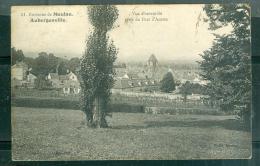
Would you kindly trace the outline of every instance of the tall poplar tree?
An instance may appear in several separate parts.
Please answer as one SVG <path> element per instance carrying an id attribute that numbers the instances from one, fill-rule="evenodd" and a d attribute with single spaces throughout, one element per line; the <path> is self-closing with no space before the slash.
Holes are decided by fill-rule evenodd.
<path id="1" fill-rule="evenodd" d="M 96 5 L 88 7 L 88 18 L 94 29 L 87 39 L 87 43 L 85 52 L 81 60 L 80 66 L 81 68 L 79 72 L 80 76 L 81 94 L 81 109 L 85 112 L 88 125 L 92 127 L 107 127 L 107 123 L 105 118 L 110 95 L 111 94 L 110 90 L 112 87 L 114 82 L 113 75 L 114 77 L 113 64 L 116 59 L 117 50 L 112 41 L 108 38 L 108 33 L 113 27 L 114 23 L 118 17 L 118 10 L 115 6 L 109 5 Z"/>

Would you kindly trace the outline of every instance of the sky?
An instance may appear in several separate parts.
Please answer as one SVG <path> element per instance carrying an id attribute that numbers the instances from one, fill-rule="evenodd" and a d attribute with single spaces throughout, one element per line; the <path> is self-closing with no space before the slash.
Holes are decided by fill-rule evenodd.
<path id="1" fill-rule="evenodd" d="M 109 33 L 110 39 L 113 40 L 119 51 L 117 56 L 119 61 L 127 62 L 128 61 L 140 61 L 147 60 L 151 54 L 155 55 L 159 61 L 178 60 L 178 61 L 187 60 L 193 61 L 200 60 L 200 54 L 205 50 L 210 48 L 214 39 L 213 32 L 208 30 L 208 23 L 203 22 L 203 17 L 206 17 L 203 11 L 203 5 L 180 5 L 118 5 L 119 16 L 112 29 Z M 57 56 L 69 58 L 74 57 L 81 57 L 86 47 L 86 41 L 87 37 L 93 28 L 88 20 L 87 11 L 87 6 L 20 6 L 18 7 L 12 7 L 11 20 L 11 29 L 12 47 L 23 50 L 24 54 L 36 57 L 38 52 L 44 51 L 48 53 L 52 53 Z M 41 16 L 44 15 L 53 14 L 54 12 L 61 13 L 65 12 L 73 14 L 70 16 L 64 16 L 65 22 L 48 23 L 42 22 L 30 22 L 31 19 L 43 18 L 58 18 L 55 16 Z M 228 32 L 231 28 L 226 28 L 218 33 Z M 153 21 L 155 16 L 158 21 Z M 129 18 L 135 21 L 127 21 Z M 146 20 L 150 18 L 150 22 Z"/>

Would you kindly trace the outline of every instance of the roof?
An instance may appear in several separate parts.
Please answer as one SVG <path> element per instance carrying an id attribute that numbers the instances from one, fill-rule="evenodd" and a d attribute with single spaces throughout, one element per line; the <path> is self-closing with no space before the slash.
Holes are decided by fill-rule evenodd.
<path id="1" fill-rule="evenodd" d="M 123 71 L 121 72 L 116 72 L 115 77 L 123 77 L 125 74 L 125 72 Z"/>
<path id="2" fill-rule="evenodd" d="M 116 89 L 123 89 L 135 87 L 150 86 L 156 85 L 158 84 L 157 81 L 153 80 L 145 79 L 121 79 L 120 78 L 116 79 L 116 80 L 113 88 Z"/>
<path id="3" fill-rule="evenodd" d="M 115 83 L 113 88 L 116 89 L 122 89 L 129 88 L 132 87 L 128 84 L 128 80 L 122 79 L 116 79 Z"/>
<path id="4" fill-rule="evenodd" d="M 72 76 L 76 76 L 76 77 L 78 76 L 74 73 L 70 71 L 67 75 L 68 77 Z"/>
<path id="5" fill-rule="evenodd" d="M 37 78 L 34 74 L 30 73 L 29 73 L 27 77 L 33 78 Z"/>
<path id="6" fill-rule="evenodd" d="M 56 73 L 49 73 L 49 74 L 52 80 L 53 79 L 59 79 L 59 75 Z"/>
<path id="7" fill-rule="evenodd" d="M 68 80 L 68 75 L 59 75 L 59 79 L 62 80 Z"/>
<path id="8" fill-rule="evenodd" d="M 69 73 L 65 75 L 59 75 L 56 73 L 49 73 L 49 74 L 51 78 L 51 79 L 55 79 L 63 81 L 68 80 L 70 79 L 68 78 L 72 75 L 74 75 L 76 77 L 78 76 L 72 72 Z"/>
<path id="9" fill-rule="evenodd" d="M 117 77 L 120 77 L 126 79 L 130 79 L 130 80 L 134 79 L 138 79 L 141 78 L 137 75 L 139 74 L 133 73 L 119 73 L 118 72 Z"/>
<path id="10" fill-rule="evenodd" d="M 127 73 L 127 74 L 130 80 L 131 79 L 138 79 L 139 78 L 138 74 L 134 73 Z"/>
<path id="11" fill-rule="evenodd" d="M 13 65 L 12 68 L 19 67 L 23 67 L 28 68 L 28 66 L 25 62 L 21 61 L 22 62 L 15 62 L 17 63 Z"/>

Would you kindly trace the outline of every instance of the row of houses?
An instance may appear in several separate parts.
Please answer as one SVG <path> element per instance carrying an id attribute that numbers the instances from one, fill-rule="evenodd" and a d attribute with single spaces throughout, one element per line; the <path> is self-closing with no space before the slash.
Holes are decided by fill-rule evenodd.
<path id="1" fill-rule="evenodd" d="M 124 77 L 116 77 L 115 82 L 113 89 L 115 90 L 128 91 L 136 91 L 153 90 L 158 89 L 159 81 L 151 79 L 135 77 L 128 76 L 132 74 L 125 73 Z"/>
<path id="2" fill-rule="evenodd" d="M 145 89 L 146 88 L 156 88 L 158 85 L 159 81 L 146 78 L 141 78 L 138 74 L 125 72 L 117 72 L 115 79 L 115 83 L 113 88 L 114 90 L 129 91 L 127 90 L 136 91 L 141 91 Z M 46 77 L 46 81 L 47 79 L 50 84 L 50 88 L 53 89 L 62 90 L 64 94 L 78 94 L 80 91 L 80 84 L 78 78 L 76 74 L 71 71 L 64 75 L 59 75 L 57 72 L 53 73 L 49 73 Z M 17 62 L 16 64 L 11 67 L 12 74 L 12 86 L 14 87 L 18 87 L 35 88 L 35 81 L 37 77 L 31 73 L 29 68 L 27 64 L 23 62 Z M 125 65 L 123 65 L 123 68 L 125 68 Z M 121 65 L 120 68 L 122 67 Z"/>
<path id="3" fill-rule="evenodd" d="M 80 84 L 78 78 L 74 73 L 70 71 L 65 75 L 58 75 L 58 73 L 49 73 L 46 78 L 51 84 L 51 87 L 55 89 L 62 89 L 65 94 L 78 94 L 80 91 Z"/>
<path id="4" fill-rule="evenodd" d="M 115 91 L 143 91 L 147 90 L 152 91 L 156 89 L 158 89 L 159 82 L 160 81 L 148 76 L 147 73 L 139 72 L 130 72 L 126 65 L 125 64 L 123 65 L 118 65 L 114 66 L 115 72 L 116 70 L 115 82 L 114 86 L 112 90 Z"/>
<path id="5" fill-rule="evenodd" d="M 58 75 L 58 73 L 50 73 L 46 76 L 46 80 L 50 81 L 51 87 L 49 88 L 53 89 L 62 90 L 64 94 L 78 94 L 80 91 L 80 85 L 77 76 L 72 72 L 68 72 L 67 74 L 63 75 Z M 35 81 L 37 78 L 37 76 L 33 75 L 27 64 L 22 61 L 18 62 L 11 67 L 11 83 L 12 87 L 14 87 L 35 88 Z"/>
<path id="6" fill-rule="evenodd" d="M 159 89 L 160 80 L 153 77 L 148 77 L 139 73 L 128 72 L 125 64 L 121 65 L 114 66 L 116 73 L 114 87 L 111 89 L 114 91 L 155 91 Z M 56 72 L 54 73 L 50 73 L 46 76 L 46 80 L 50 83 L 52 89 L 60 90 L 65 94 L 78 94 L 80 91 L 80 84 L 78 78 L 76 74 L 71 71 L 64 75 L 60 75 Z M 18 62 L 11 67 L 12 75 L 12 87 L 20 87 L 35 88 L 35 81 L 37 77 L 31 73 L 29 68 L 27 64 L 23 62 Z M 202 82 L 204 81 L 195 76 L 191 83 L 205 84 L 208 82 Z M 188 81 L 183 79 L 184 80 L 179 80 L 180 84 Z"/>

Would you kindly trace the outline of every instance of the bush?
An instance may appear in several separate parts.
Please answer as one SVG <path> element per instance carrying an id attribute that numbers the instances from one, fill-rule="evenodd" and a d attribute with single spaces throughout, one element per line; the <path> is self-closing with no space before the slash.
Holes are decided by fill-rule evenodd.
<path id="1" fill-rule="evenodd" d="M 171 72 L 167 72 L 164 76 L 161 82 L 161 86 L 160 89 L 162 92 L 166 92 L 167 93 L 171 92 L 175 90 L 175 84 L 173 76 Z"/>

